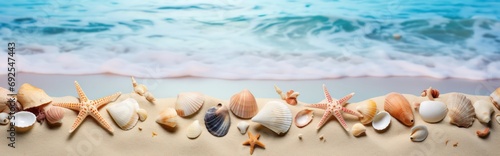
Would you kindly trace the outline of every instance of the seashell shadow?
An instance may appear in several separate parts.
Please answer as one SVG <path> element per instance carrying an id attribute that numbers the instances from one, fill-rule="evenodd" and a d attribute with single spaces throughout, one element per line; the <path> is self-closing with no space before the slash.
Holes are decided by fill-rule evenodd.
<path id="1" fill-rule="evenodd" d="M 256 124 L 256 125 L 251 124 L 248 128 L 253 127 L 254 131 L 255 131 L 260 134 L 266 136 L 266 138 L 268 137 L 283 138 L 288 132 L 287 133 L 283 133 L 279 134 L 276 133 L 270 129 L 260 124 Z M 248 129 L 246 133 L 250 132 L 249 131 Z"/>
<path id="2" fill-rule="evenodd" d="M 52 123 L 47 122 L 46 127 L 50 129 L 48 130 L 57 130 L 61 128 L 62 126 L 62 122 L 56 123 L 50 124 Z"/>
<path id="3" fill-rule="evenodd" d="M 178 129 L 178 126 L 172 127 L 165 125 L 161 124 L 157 124 L 159 125 L 165 130 L 170 133 L 176 133 Z"/>

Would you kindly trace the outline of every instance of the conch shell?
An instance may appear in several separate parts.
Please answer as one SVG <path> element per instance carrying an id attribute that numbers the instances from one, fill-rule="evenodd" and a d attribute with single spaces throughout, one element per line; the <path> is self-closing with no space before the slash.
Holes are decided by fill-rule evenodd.
<path id="1" fill-rule="evenodd" d="M 406 98 L 402 95 L 398 93 L 392 92 L 387 95 L 384 104 L 384 110 L 386 110 L 391 116 L 395 118 L 402 123 L 407 126 L 412 126 L 414 123 L 414 116 L 412 111 L 411 106 Z"/>
<path id="2" fill-rule="evenodd" d="M 475 112 L 474 108 L 471 102 L 465 95 L 459 93 L 455 93 L 451 95 L 450 95 L 447 102 L 448 108 L 448 115 L 450 118 L 450 123 L 458 126 L 459 127 L 465 127 L 465 128 L 469 127 L 473 124 L 474 120 Z"/>

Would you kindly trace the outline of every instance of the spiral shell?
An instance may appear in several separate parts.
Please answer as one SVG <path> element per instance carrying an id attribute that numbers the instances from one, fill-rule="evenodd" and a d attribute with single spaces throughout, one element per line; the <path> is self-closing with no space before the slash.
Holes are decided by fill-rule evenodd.
<path id="1" fill-rule="evenodd" d="M 204 118 L 206 129 L 213 135 L 219 137 L 225 136 L 228 132 L 231 122 L 229 113 L 227 107 L 219 103 L 217 106 L 212 107 L 209 109 L 207 111 Z"/>
<path id="2" fill-rule="evenodd" d="M 471 102 L 465 95 L 458 93 L 452 93 L 454 94 L 450 95 L 447 101 L 448 109 L 448 115 L 450 118 L 450 123 L 458 126 L 459 127 L 465 127 L 465 128 L 469 127 L 473 124 L 475 115 L 475 111 L 473 106 Z"/>
<path id="3" fill-rule="evenodd" d="M 257 113 L 258 112 L 258 108 L 256 100 L 252 93 L 248 90 L 246 89 L 232 96 L 230 100 L 230 109 L 233 113 L 235 115 L 241 118 L 247 119 L 250 118 L 254 117 Z"/>
<path id="4" fill-rule="evenodd" d="M 183 93 L 180 93 L 177 97 L 177 99 L 175 105 L 175 109 L 178 115 L 182 117 L 190 116 L 191 115 L 197 112 L 203 106 L 205 99 L 203 95 L 203 94 L 196 92 L 187 92 Z"/>
<path id="5" fill-rule="evenodd" d="M 64 114 L 64 109 L 61 107 L 56 106 L 52 106 L 46 110 L 45 111 L 46 120 L 51 124 L 61 123 L 62 118 L 63 120 Z"/>

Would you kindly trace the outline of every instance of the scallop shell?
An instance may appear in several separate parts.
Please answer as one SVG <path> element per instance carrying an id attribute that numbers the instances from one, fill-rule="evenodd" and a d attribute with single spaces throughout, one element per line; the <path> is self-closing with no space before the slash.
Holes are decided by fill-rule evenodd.
<path id="1" fill-rule="evenodd" d="M 477 119 L 482 123 L 489 123 L 491 120 L 491 115 L 494 111 L 494 109 L 491 103 L 487 101 L 483 100 L 478 100 L 473 104 L 476 116 Z"/>
<path id="2" fill-rule="evenodd" d="M 146 120 L 148 115 L 147 116 L 147 111 L 144 109 L 138 109 L 137 112 L 139 116 L 139 120 L 141 121 L 145 121 Z"/>
<path id="3" fill-rule="evenodd" d="M 277 101 L 270 101 L 259 111 L 257 115 L 256 115 L 251 119 L 254 123 L 255 122 L 259 123 L 268 128 L 278 134 L 285 133 L 288 131 L 291 126 L 292 122 L 292 114 L 290 110 L 287 106 L 287 105 L 281 102 Z"/>
<path id="4" fill-rule="evenodd" d="M 191 139 L 195 139 L 196 138 L 200 135 L 202 131 L 201 127 L 199 123 L 199 120 L 195 120 L 193 123 L 188 126 L 186 136 Z"/>
<path id="5" fill-rule="evenodd" d="M 175 127 L 177 123 L 176 124 L 178 116 L 176 110 L 173 108 L 167 108 L 161 112 L 159 116 L 156 120 L 157 123 L 160 124 L 165 125 L 171 127 Z"/>
<path id="6" fill-rule="evenodd" d="M 35 107 L 50 103 L 52 100 L 52 98 L 46 94 L 43 90 L 32 85 L 27 83 L 24 83 L 19 89 L 17 96 L 18 100 L 22 106 L 24 110 Z"/>
<path id="7" fill-rule="evenodd" d="M 65 112 L 63 108 L 61 107 L 56 106 L 52 106 L 46 110 L 45 111 L 45 116 L 47 121 L 51 124 L 61 123 L 61 121 L 64 117 Z"/>
<path id="8" fill-rule="evenodd" d="M 378 130 L 382 130 L 386 129 L 389 125 L 391 121 L 391 117 L 390 114 L 385 111 L 380 111 L 380 112 L 376 114 L 372 121 L 372 125 L 374 129 Z"/>
<path id="9" fill-rule="evenodd" d="M 493 92 L 490 94 L 490 98 L 495 107 L 500 110 L 500 87 L 498 88 Z"/>
<path id="10" fill-rule="evenodd" d="M 0 114 L 0 124 L 5 125 L 9 123 L 9 120 L 8 115 L 9 117 L 8 113 L 2 112 Z"/>
<path id="11" fill-rule="evenodd" d="M 175 105 L 175 111 L 176 109 L 178 115 L 182 117 L 190 116 L 191 115 L 197 112 L 203 106 L 205 99 L 203 95 L 203 94 L 196 92 L 186 92 L 184 93 L 180 93 L 177 97 L 177 99 Z"/>
<path id="12" fill-rule="evenodd" d="M 313 119 L 313 110 L 308 109 L 304 109 L 300 111 L 296 114 L 296 115 L 294 119 L 295 125 L 300 128 L 307 126 Z"/>
<path id="13" fill-rule="evenodd" d="M 427 137 L 428 136 L 428 132 L 427 127 L 423 125 L 418 125 L 420 126 L 414 126 L 411 130 L 410 139 L 415 142 L 420 142 L 424 141 Z"/>
<path id="14" fill-rule="evenodd" d="M 377 112 L 377 107 L 376 102 L 372 100 L 367 100 L 369 101 L 364 102 L 356 107 L 356 110 L 362 114 L 363 116 L 360 120 L 361 123 L 366 125 L 367 124 L 371 123 L 373 119 Z"/>
<path id="15" fill-rule="evenodd" d="M 219 137 L 225 136 L 227 134 L 230 127 L 231 122 L 229 112 L 226 106 L 221 105 L 220 103 L 216 106 L 212 107 L 209 109 L 207 111 L 204 118 L 206 129 L 213 135 Z"/>
<path id="16" fill-rule="evenodd" d="M 419 109 L 419 113 L 422 119 L 427 122 L 430 123 L 435 123 L 440 121 L 445 118 L 448 110 L 446 106 L 447 105 L 442 102 L 438 101 L 424 101 L 420 103 Z"/>
<path id="17" fill-rule="evenodd" d="M 392 92 L 387 95 L 385 99 L 384 106 L 384 110 L 386 111 L 392 116 L 402 123 L 407 126 L 412 126 L 414 123 L 414 116 L 412 111 L 411 106 L 406 98 L 402 95 L 398 93 Z"/>
<path id="18" fill-rule="evenodd" d="M 139 109 L 139 105 L 137 101 L 132 98 L 128 98 L 118 103 L 112 105 L 107 108 L 107 110 L 110 115 L 115 122 L 121 129 L 125 130 L 129 130 L 133 128 L 137 124 L 139 117 L 137 110 Z"/>
<path id="19" fill-rule="evenodd" d="M 35 114 L 32 113 L 27 111 L 21 111 L 14 114 L 14 118 L 10 121 L 13 122 L 15 124 L 16 130 L 16 131 L 23 132 L 30 130 L 36 121 L 36 117 Z"/>
<path id="20" fill-rule="evenodd" d="M 353 125 L 351 129 L 351 134 L 352 132 L 353 136 L 357 137 L 362 135 L 364 132 L 365 134 L 366 128 L 363 124 L 359 123 L 357 123 Z"/>
<path id="21" fill-rule="evenodd" d="M 237 127 L 239 130 L 241 134 L 245 134 L 249 126 L 249 123 L 245 121 L 240 121 L 237 126 Z"/>
<path id="22" fill-rule="evenodd" d="M 450 118 L 450 123 L 458 126 L 459 127 L 465 127 L 465 128 L 469 127 L 473 124 L 474 120 L 475 114 L 474 108 L 471 102 L 465 95 L 458 93 L 454 93 L 449 96 L 449 97 L 447 101 L 448 109 L 448 115 Z"/>
<path id="23" fill-rule="evenodd" d="M 258 112 L 258 108 L 256 100 L 252 93 L 249 90 L 245 89 L 244 90 L 232 96 L 230 100 L 230 109 L 233 113 L 235 115 L 241 118 L 246 119 L 254 117 L 257 113 Z"/>

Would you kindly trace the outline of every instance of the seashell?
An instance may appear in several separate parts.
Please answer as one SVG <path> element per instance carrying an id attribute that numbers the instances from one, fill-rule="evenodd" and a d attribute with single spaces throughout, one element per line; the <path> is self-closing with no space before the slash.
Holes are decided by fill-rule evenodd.
<path id="1" fill-rule="evenodd" d="M 427 122 L 430 123 L 435 123 L 440 121 L 446 117 L 446 114 L 448 110 L 446 106 L 447 105 L 442 102 L 438 101 L 425 101 L 421 102 L 418 108 L 419 108 L 419 113 L 422 119 Z"/>
<path id="2" fill-rule="evenodd" d="M 500 114 L 496 114 L 495 117 L 496 120 L 499 125 L 500 123 Z"/>
<path id="3" fill-rule="evenodd" d="M 138 84 L 138 85 L 134 87 L 134 92 L 142 96 L 146 93 L 148 92 L 148 90 L 146 86 L 142 84 Z"/>
<path id="4" fill-rule="evenodd" d="M 300 128 L 307 126 L 313 119 L 313 110 L 308 109 L 304 109 L 300 111 L 296 114 L 296 115 L 294 119 L 295 125 Z"/>
<path id="5" fill-rule="evenodd" d="M 391 121 L 391 117 L 390 114 L 385 111 L 380 111 L 380 112 L 376 114 L 372 121 L 372 125 L 374 129 L 379 130 L 379 131 L 382 130 L 386 129 L 389 125 Z"/>
<path id="6" fill-rule="evenodd" d="M 115 122 L 121 129 L 125 130 L 129 130 L 133 128 L 137 124 L 139 117 L 137 110 L 139 109 L 139 105 L 137 101 L 132 98 L 128 98 L 118 103 L 112 105 L 107 108 L 107 110 L 110 115 Z"/>
<path id="7" fill-rule="evenodd" d="M 287 106 L 287 105 L 281 102 L 277 101 L 270 101 L 260 110 L 258 114 L 254 116 L 251 120 L 255 122 L 259 123 L 273 131 L 278 134 L 285 133 L 288 131 L 291 126 L 292 122 L 292 114 L 290 110 Z"/>
<path id="8" fill-rule="evenodd" d="M 202 131 L 201 127 L 199 123 L 199 120 L 195 120 L 193 123 L 188 126 L 186 136 L 190 139 L 194 139 L 198 137 L 201 133 Z"/>
<path id="9" fill-rule="evenodd" d="M 386 111 L 392 116 L 402 123 L 407 126 L 412 126 L 414 123 L 414 116 L 412 111 L 411 106 L 406 98 L 402 95 L 398 93 L 392 92 L 387 95 L 385 99 L 384 106 L 384 110 Z"/>
<path id="10" fill-rule="evenodd" d="M 45 117 L 47 121 L 51 124 L 61 123 L 61 121 L 64 117 L 65 112 L 63 108 L 61 107 L 56 106 L 52 106 L 45 110 Z"/>
<path id="11" fill-rule="evenodd" d="M 237 127 L 239 130 L 241 134 L 245 134 L 249 126 L 249 123 L 245 121 L 240 121 L 237 126 Z"/>
<path id="12" fill-rule="evenodd" d="M 288 104 L 292 105 L 296 105 L 297 103 L 297 97 L 301 94 L 298 92 L 296 92 L 292 90 L 288 91 L 286 95 L 287 95 L 285 100 Z"/>
<path id="13" fill-rule="evenodd" d="M 152 103 L 156 101 L 155 97 L 153 96 L 151 92 L 146 92 L 144 95 L 144 96 L 146 99 L 147 100 Z"/>
<path id="14" fill-rule="evenodd" d="M 176 110 L 173 108 L 167 108 L 161 112 L 159 116 L 156 120 L 157 123 L 160 124 L 171 127 L 175 127 L 177 123 L 176 124 L 178 116 Z"/>
<path id="15" fill-rule="evenodd" d="M 23 132 L 30 130 L 33 126 L 36 121 L 36 117 L 35 114 L 32 113 L 27 111 L 21 111 L 14 114 L 14 118 L 11 119 L 11 122 L 13 122 L 16 128 L 16 131 Z"/>
<path id="16" fill-rule="evenodd" d="M 369 101 L 364 102 L 356 107 L 356 110 L 362 114 L 363 116 L 360 120 L 361 123 L 366 125 L 367 124 L 371 123 L 373 119 L 377 112 L 377 107 L 376 102 L 372 100 L 367 100 Z"/>
<path id="17" fill-rule="evenodd" d="M 219 103 L 218 105 L 210 108 L 207 111 L 204 118 L 206 129 L 213 135 L 219 137 L 225 136 L 227 134 L 230 127 L 231 122 L 229 113 L 227 107 Z"/>
<path id="18" fill-rule="evenodd" d="M 137 83 L 134 77 L 131 77 L 132 82 L 132 86 L 135 88 L 137 85 Z"/>
<path id="19" fill-rule="evenodd" d="M 35 107 L 50 103 L 52 100 L 52 98 L 46 94 L 43 90 L 32 85 L 27 83 L 24 83 L 19 89 L 17 96 L 19 102 L 22 106 L 24 110 Z"/>
<path id="20" fill-rule="evenodd" d="M 458 126 L 459 127 L 465 127 L 465 128 L 469 127 L 473 124 L 474 120 L 475 114 L 474 108 L 471 102 L 465 95 L 459 93 L 455 93 L 450 95 L 447 101 L 448 109 L 448 115 L 450 118 L 450 123 Z"/>
<path id="21" fill-rule="evenodd" d="M 137 111 L 139 118 L 140 121 L 145 121 L 147 118 L 147 111 L 144 109 L 138 109 Z"/>
<path id="22" fill-rule="evenodd" d="M 254 117 L 257 113 L 258 112 L 258 108 L 256 100 L 252 93 L 249 90 L 245 89 L 244 90 L 232 96 L 230 100 L 230 109 L 233 113 L 235 115 L 238 117 L 246 119 Z"/>
<path id="23" fill-rule="evenodd" d="M 12 94 L 13 93 L 8 90 L 2 87 L 0 87 L 0 112 L 1 112 L 6 109 L 8 108 L 8 102 L 9 104 L 8 100 L 12 97 L 7 94 Z"/>
<path id="24" fill-rule="evenodd" d="M 421 142 L 425 140 L 428 135 L 428 131 L 426 126 L 422 125 L 418 125 L 420 126 L 414 126 L 411 130 L 410 139 L 415 142 Z"/>
<path id="25" fill-rule="evenodd" d="M 182 117 L 190 116 L 191 115 L 197 112 L 203 106 L 205 99 L 203 95 L 203 94 L 195 92 L 186 92 L 184 93 L 180 93 L 177 97 L 177 99 L 175 105 L 175 111 L 176 109 L 178 115 Z"/>
<path id="26" fill-rule="evenodd" d="M 351 134 L 352 132 L 353 136 L 357 137 L 362 135 L 364 132 L 365 134 L 366 128 L 363 124 L 359 123 L 357 123 L 353 125 L 351 129 Z"/>
<path id="27" fill-rule="evenodd" d="M 435 99 L 433 98 L 438 98 L 440 94 L 439 92 L 440 91 L 431 87 L 429 87 L 429 88 L 423 91 L 422 90 L 421 96 L 424 97 L 428 97 L 428 99 L 433 101 Z"/>
<path id="28" fill-rule="evenodd" d="M 490 98 L 495 107 L 500 110 L 500 87 L 498 88 L 493 92 L 490 94 Z"/>
<path id="29" fill-rule="evenodd" d="M 9 117 L 8 113 L 2 112 L 0 114 L 0 124 L 5 125 L 9 123 L 9 118 L 7 117 Z"/>
<path id="30" fill-rule="evenodd" d="M 280 95 L 280 96 L 282 100 L 286 100 L 286 96 L 283 92 L 282 94 L 282 90 L 276 85 L 274 85 L 275 90 L 278 95 Z"/>
<path id="31" fill-rule="evenodd" d="M 473 105 L 475 111 L 476 117 L 481 123 L 489 123 L 491 120 L 491 114 L 495 111 L 491 103 L 490 105 L 490 102 L 483 100 L 477 100 Z"/>
<path id="32" fill-rule="evenodd" d="M 481 138 L 486 138 L 490 133 L 490 129 L 489 128 L 485 128 L 483 131 L 477 130 L 479 131 L 476 131 L 477 136 Z"/>

